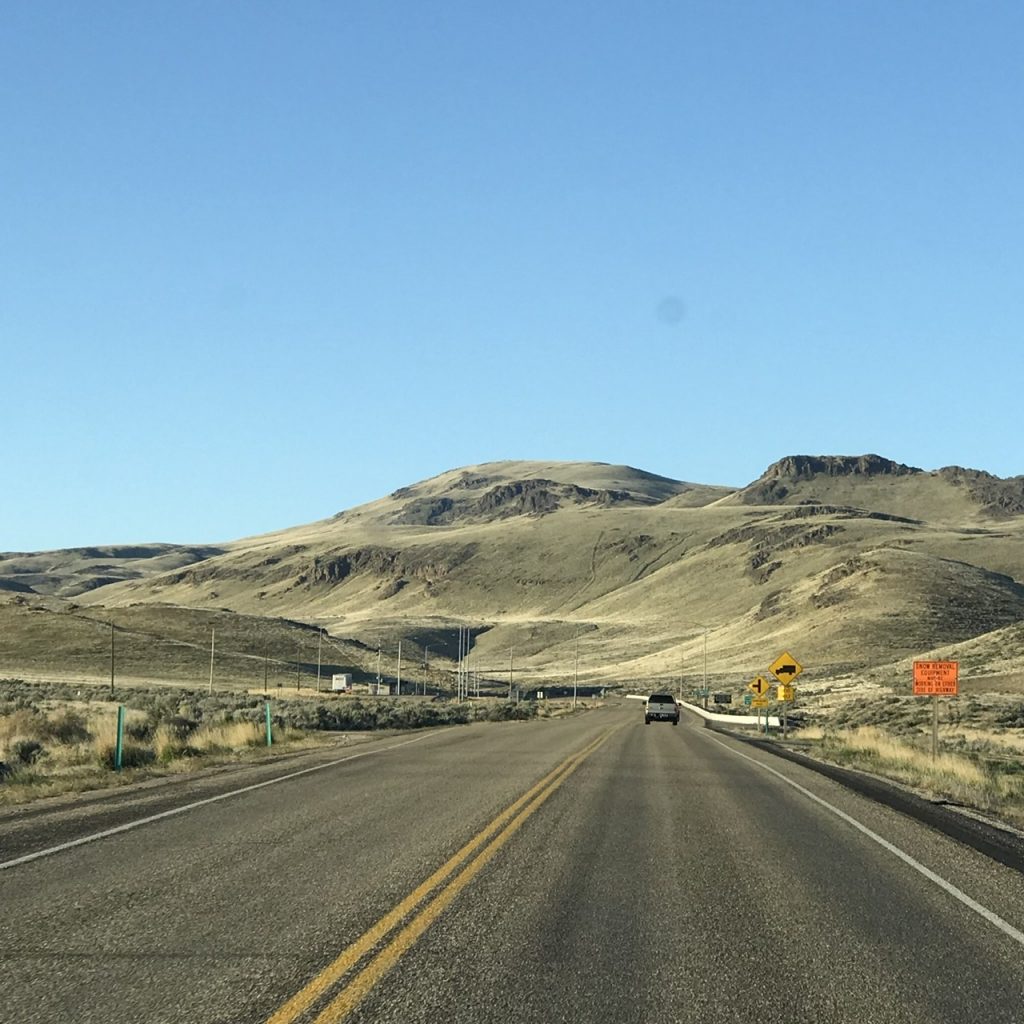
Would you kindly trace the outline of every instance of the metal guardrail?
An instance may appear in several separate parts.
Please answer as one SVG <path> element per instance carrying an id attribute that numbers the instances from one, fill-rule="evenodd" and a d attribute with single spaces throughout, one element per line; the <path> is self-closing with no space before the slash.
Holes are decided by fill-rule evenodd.
<path id="1" fill-rule="evenodd" d="M 681 700 L 679 705 L 709 721 L 738 725 L 751 725 L 755 726 L 763 722 L 765 718 L 754 715 L 742 715 L 724 714 L 707 711 L 702 708 Z M 768 728 L 781 728 L 781 718 L 777 715 L 768 715 Z"/>

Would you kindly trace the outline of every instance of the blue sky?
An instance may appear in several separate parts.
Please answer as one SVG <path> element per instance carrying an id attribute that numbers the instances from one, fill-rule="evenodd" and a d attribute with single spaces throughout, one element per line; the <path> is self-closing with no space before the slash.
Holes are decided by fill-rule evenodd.
<path id="1" fill-rule="evenodd" d="M 880 454 L 927 469 L 958 463 L 1006 476 L 1024 474 L 1019 418 L 1024 364 L 1024 74 L 1024 7 L 1017 3 L 869 2 L 387 2 L 14 2 L 0 11 L 0 385 L 2 389 L 0 551 L 139 541 L 213 542 L 312 521 L 455 466 L 506 458 L 605 460 L 697 482 L 744 485 L 785 454 Z"/>

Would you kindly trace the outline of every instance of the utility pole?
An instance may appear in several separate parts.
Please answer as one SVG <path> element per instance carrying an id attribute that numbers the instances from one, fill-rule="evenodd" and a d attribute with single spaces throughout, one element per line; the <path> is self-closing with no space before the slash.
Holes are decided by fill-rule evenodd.
<path id="1" fill-rule="evenodd" d="M 112 620 L 110 626 L 110 691 L 112 698 L 114 694 L 115 664 L 115 627 Z"/>
<path id="2" fill-rule="evenodd" d="M 429 649 L 429 645 L 424 645 L 423 668 L 424 673 L 423 690 L 423 696 L 426 696 L 427 692 L 427 681 L 429 677 L 429 665 L 428 661 Z"/>
<path id="3" fill-rule="evenodd" d="M 575 641 L 574 671 L 573 688 L 573 698 L 572 707 L 575 711 L 577 704 L 578 668 L 579 656 L 579 630 L 577 626 Z"/>
<path id="4" fill-rule="evenodd" d="M 457 701 L 463 700 L 463 670 L 464 627 L 459 625 L 458 635 L 456 681 L 457 689 Z"/>
<path id="5" fill-rule="evenodd" d="M 211 645 L 210 664 L 209 687 L 209 691 L 212 695 L 214 684 L 214 668 L 215 646 L 215 627 L 211 627 Z"/>
<path id="6" fill-rule="evenodd" d="M 703 633 L 703 705 L 705 712 L 708 708 L 708 690 L 707 667 L 707 637 L 708 631 L 706 626 Z"/>
<path id="7" fill-rule="evenodd" d="M 264 694 L 266 695 L 268 691 L 268 650 L 265 645 L 264 656 Z"/>
<path id="8" fill-rule="evenodd" d="M 379 693 L 381 681 L 381 649 L 378 644 L 377 655 L 377 669 L 376 674 L 377 690 L 377 694 L 379 697 Z"/>
<path id="9" fill-rule="evenodd" d="M 706 624 L 690 620 L 680 620 L 688 625 L 699 627 L 702 632 L 703 662 L 701 693 L 703 697 L 703 707 L 706 711 L 708 707 L 708 633 L 712 627 Z M 680 656 L 682 662 L 682 650 Z"/>
<path id="10" fill-rule="evenodd" d="M 322 627 L 318 632 L 317 672 L 317 693 L 320 693 L 321 687 L 321 655 L 323 632 Z"/>
<path id="11" fill-rule="evenodd" d="M 402 650 L 402 642 L 400 638 L 398 642 L 396 690 L 396 696 L 401 696 L 401 672 Z"/>

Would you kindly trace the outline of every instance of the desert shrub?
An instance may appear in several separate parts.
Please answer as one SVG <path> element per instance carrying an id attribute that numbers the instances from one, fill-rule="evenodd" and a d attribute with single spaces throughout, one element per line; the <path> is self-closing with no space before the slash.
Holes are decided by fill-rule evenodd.
<path id="1" fill-rule="evenodd" d="M 326 705 L 295 701 L 289 702 L 274 702 L 281 724 L 291 728 L 313 731 L 366 731 L 380 729 L 412 729 L 469 722 L 471 713 L 468 705 L 362 700 L 358 698 L 346 699 Z M 262 721 L 262 701 L 259 707 L 253 710 L 254 720 Z"/>
<path id="2" fill-rule="evenodd" d="M 0 719 L 0 742 L 12 740 L 18 738 L 44 738 L 46 727 L 46 719 L 33 709 L 21 707 L 14 710 L 9 714 Z"/>
<path id="3" fill-rule="evenodd" d="M 199 722 L 193 718 L 178 714 L 172 716 L 161 722 L 158 728 L 163 728 L 171 736 L 178 739 L 183 739 L 187 737 L 198 728 Z"/>
<path id="4" fill-rule="evenodd" d="M 124 730 L 125 736 L 138 742 L 146 742 L 152 739 L 153 734 L 155 730 L 155 724 L 151 721 L 144 721 L 142 722 L 126 722 Z"/>
<path id="5" fill-rule="evenodd" d="M 284 708 L 281 715 L 286 726 L 307 730 L 342 731 L 357 731 L 370 730 L 378 727 L 376 712 L 357 699 L 330 706 L 294 703 Z"/>
<path id="6" fill-rule="evenodd" d="M 137 768 L 152 764 L 156 759 L 156 754 L 152 748 L 137 743 L 125 742 L 122 748 L 122 768 Z M 102 744 L 98 750 L 98 759 L 101 766 L 110 769 L 114 769 L 116 750 L 114 744 Z"/>
<path id="7" fill-rule="evenodd" d="M 190 746 L 203 753 L 216 752 L 229 752 L 256 745 L 263 741 L 263 736 L 256 723 L 252 722 L 223 722 L 206 724 L 195 731 L 190 738 Z"/>
<path id="8" fill-rule="evenodd" d="M 1003 726 L 1014 728 L 1024 727 L 1024 702 L 1013 704 L 998 713 L 995 720 L 999 724 Z"/>
<path id="9" fill-rule="evenodd" d="M 18 763 L 25 765 L 35 764 L 39 759 L 45 756 L 45 751 L 41 742 L 35 739 L 25 738 L 18 738 L 9 743 L 9 755 Z"/>
<path id="10" fill-rule="evenodd" d="M 536 717 L 537 713 L 536 703 L 531 702 L 505 702 L 491 705 L 486 708 L 483 715 L 484 720 L 492 721 L 528 720 Z"/>
<path id="11" fill-rule="evenodd" d="M 186 743 L 169 743 L 162 746 L 157 753 L 157 758 L 161 764 L 168 764 L 176 760 L 188 759 L 202 756 L 203 751 Z"/>
<path id="12" fill-rule="evenodd" d="M 198 726 L 196 722 L 176 716 L 155 728 L 152 743 L 156 759 L 165 764 L 177 759 L 201 756 L 202 751 L 188 740 Z"/>
<path id="13" fill-rule="evenodd" d="M 44 725 L 45 737 L 66 745 L 86 742 L 91 738 L 86 719 L 76 711 L 68 709 L 47 720 Z"/>

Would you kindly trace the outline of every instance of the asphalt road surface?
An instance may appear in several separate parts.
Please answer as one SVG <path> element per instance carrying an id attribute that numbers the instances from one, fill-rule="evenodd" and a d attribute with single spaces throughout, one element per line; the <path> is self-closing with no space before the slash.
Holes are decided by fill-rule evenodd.
<path id="1" fill-rule="evenodd" d="M 0 813 L 0 1022 L 143 1022 L 147 1024 L 401 1022 L 657 1024 L 663 1022 L 1024 1023 L 1024 876 L 802 767 L 704 729 L 686 713 L 680 726 L 642 724 L 642 704 L 626 702 L 560 720 L 480 725 L 390 736 L 344 751 L 133 790 L 83 803 Z"/>

